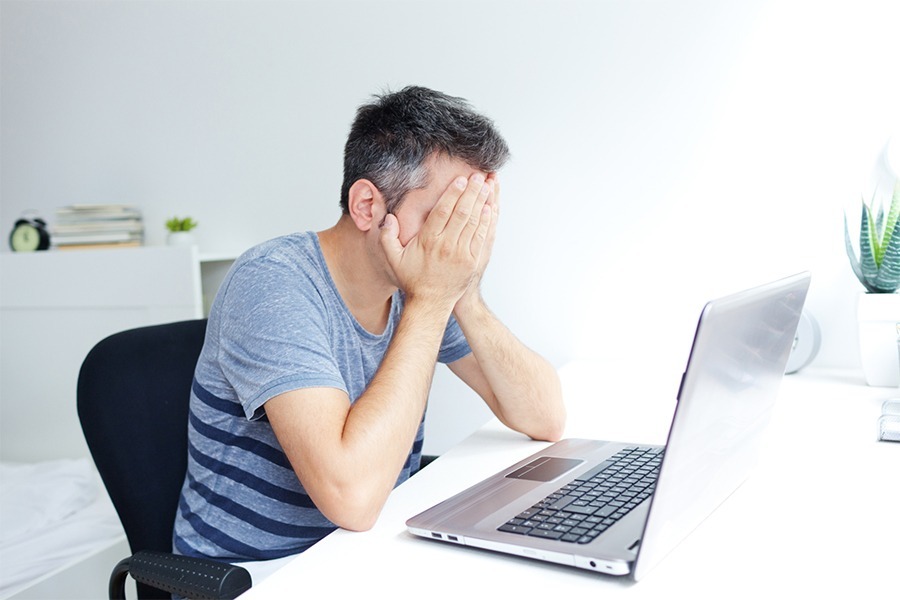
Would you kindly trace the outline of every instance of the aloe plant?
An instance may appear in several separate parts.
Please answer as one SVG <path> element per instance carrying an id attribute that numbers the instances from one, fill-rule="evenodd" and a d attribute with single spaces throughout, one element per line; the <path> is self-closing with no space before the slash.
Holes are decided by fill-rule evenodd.
<path id="1" fill-rule="evenodd" d="M 884 205 L 879 207 L 877 215 L 873 215 L 874 199 L 868 206 L 863 199 L 859 244 L 860 255 L 858 259 L 853 248 L 845 214 L 845 242 L 852 269 L 867 291 L 871 293 L 894 293 L 900 286 L 900 228 L 897 223 L 900 218 L 900 180 L 894 186 L 890 208 L 885 216 Z"/>

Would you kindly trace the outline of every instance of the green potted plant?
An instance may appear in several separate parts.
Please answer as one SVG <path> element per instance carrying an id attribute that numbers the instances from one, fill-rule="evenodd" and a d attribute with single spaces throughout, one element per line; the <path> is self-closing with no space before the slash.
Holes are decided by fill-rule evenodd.
<path id="1" fill-rule="evenodd" d="M 897 386 L 900 382 L 900 358 L 898 341 L 900 332 L 900 294 L 896 293 L 900 285 L 900 181 L 896 181 L 894 187 L 889 209 L 885 211 L 883 202 L 876 208 L 875 196 L 868 205 L 863 199 L 859 240 L 859 257 L 854 250 L 845 214 L 845 244 L 853 271 L 866 290 L 860 297 L 857 312 L 859 325 L 860 347 L 863 368 L 868 384 L 875 386 Z"/>
<path id="2" fill-rule="evenodd" d="M 174 216 L 166 221 L 166 227 L 169 233 L 166 240 L 169 245 L 191 245 L 196 243 L 193 234 L 189 233 L 199 225 L 191 217 L 181 218 Z"/>

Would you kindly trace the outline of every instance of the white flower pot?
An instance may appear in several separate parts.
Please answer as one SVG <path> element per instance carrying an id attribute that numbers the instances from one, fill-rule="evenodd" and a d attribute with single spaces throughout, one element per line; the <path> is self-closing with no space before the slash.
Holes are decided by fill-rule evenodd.
<path id="1" fill-rule="evenodd" d="M 167 245 L 174 246 L 195 245 L 196 241 L 192 233 L 185 231 L 179 231 L 177 232 L 169 232 L 167 238 Z"/>
<path id="2" fill-rule="evenodd" d="M 889 387 L 897 387 L 900 383 L 900 345 L 897 340 L 900 335 L 900 294 L 884 294 L 864 293 L 859 296 L 857 311 L 861 360 L 866 381 L 870 386 Z"/>

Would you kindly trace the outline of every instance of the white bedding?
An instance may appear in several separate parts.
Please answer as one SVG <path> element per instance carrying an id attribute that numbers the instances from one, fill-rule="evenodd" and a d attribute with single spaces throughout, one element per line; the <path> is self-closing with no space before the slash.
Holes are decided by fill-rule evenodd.
<path id="1" fill-rule="evenodd" d="M 45 575 L 73 563 L 122 538 L 123 530 L 114 509 L 90 460 L 86 459 L 57 460 L 31 464 L 0 463 L 0 599 L 13 595 Z"/>

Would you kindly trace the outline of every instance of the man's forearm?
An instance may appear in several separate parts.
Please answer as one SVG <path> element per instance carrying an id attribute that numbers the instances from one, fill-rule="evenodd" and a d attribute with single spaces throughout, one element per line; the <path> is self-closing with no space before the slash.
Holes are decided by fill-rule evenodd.
<path id="1" fill-rule="evenodd" d="M 407 457 L 421 421 L 433 376 L 436 359 L 450 310 L 432 304 L 410 301 L 406 306 L 390 346 L 378 370 L 366 390 L 353 405 L 348 414 L 342 438 L 342 445 L 349 455 L 356 457 L 357 465 L 364 466 L 371 485 L 370 491 L 374 496 L 370 504 L 381 506 L 388 496 Z"/>
<path id="2" fill-rule="evenodd" d="M 474 293 L 462 299 L 453 311 L 489 384 L 493 398 L 484 398 L 500 420 L 506 425 L 535 439 L 556 440 L 561 437 L 565 426 L 565 408 L 562 400 L 561 385 L 556 371 L 550 363 L 519 341 L 489 310 L 479 295 Z"/>
<path id="3" fill-rule="evenodd" d="M 280 443 L 307 492 L 324 515 L 340 527 L 353 530 L 366 530 L 374 524 L 408 456 L 419 426 L 433 375 L 436 358 L 450 311 L 449 307 L 412 301 L 407 303 L 387 352 L 378 370 L 366 390 L 350 405 L 346 393 L 330 388 L 307 388 L 290 391 L 270 399 L 266 406 L 270 422 Z"/>

